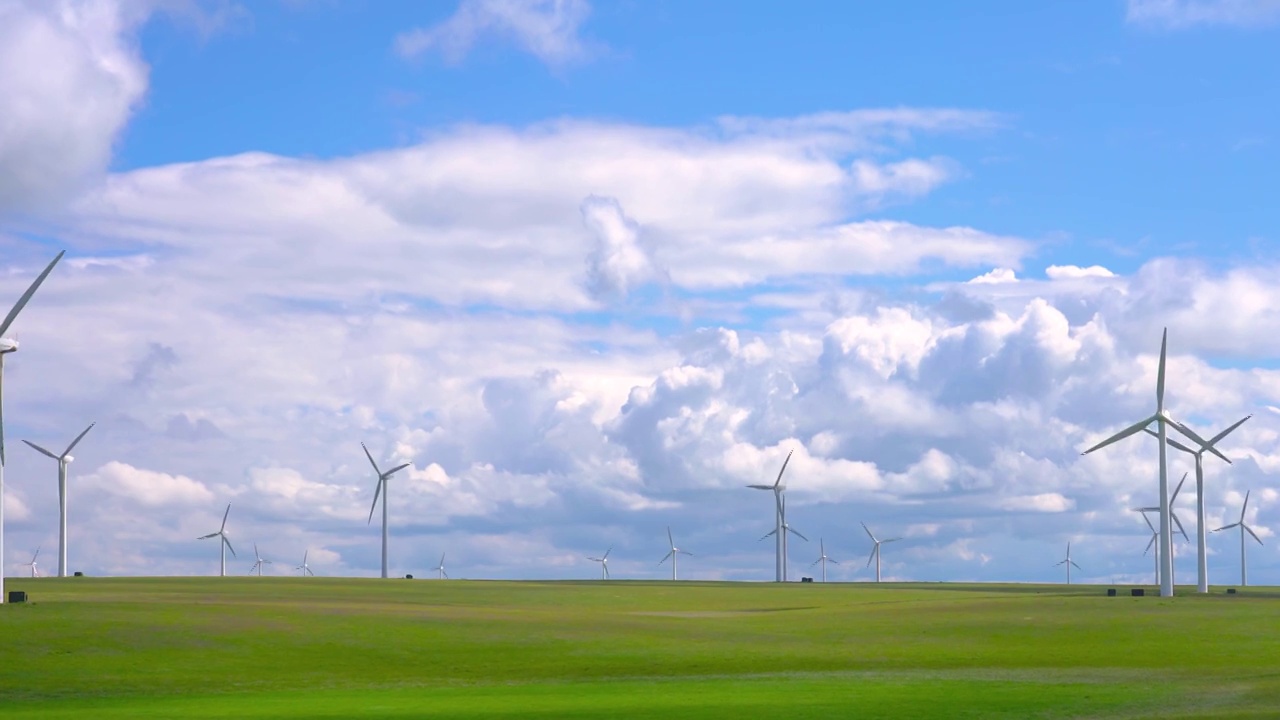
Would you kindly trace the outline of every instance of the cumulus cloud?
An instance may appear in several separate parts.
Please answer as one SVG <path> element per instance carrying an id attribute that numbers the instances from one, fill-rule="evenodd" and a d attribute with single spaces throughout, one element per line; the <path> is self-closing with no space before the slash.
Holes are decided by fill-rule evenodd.
<path id="1" fill-rule="evenodd" d="M 1007 268 L 996 268 L 979 276 L 975 277 L 966 282 L 973 284 L 984 284 L 1011 283 L 1019 281 L 1014 270 Z"/>
<path id="2" fill-rule="evenodd" d="M 1115 277 L 1115 274 L 1106 268 L 1099 265 L 1095 265 L 1087 267 L 1082 267 L 1071 265 L 1053 265 L 1046 268 L 1045 275 L 1052 280 L 1067 279 L 1092 278 L 1096 277 L 1103 278 Z"/>
<path id="3" fill-rule="evenodd" d="M 443 22 L 428 28 L 419 28 L 400 34 L 395 41 L 396 50 L 403 56 L 411 58 L 432 50 L 438 50 L 449 63 L 460 63 L 482 37 L 492 35 L 512 40 L 524 50 L 549 65 L 556 66 L 583 59 L 589 54 L 588 46 L 579 35 L 579 29 L 590 13 L 590 4 L 585 0 L 462 0 L 455 13 Z"/>
<path id="4" fill-rule="evenodd" d="M 1199 25 L 1217 25 L 1247 27 L 1273 24 L 1280 19 L 1280 0 L 1128 0 L 1126 18 L 1131 23 L 1177 30 Z"/>
<path id="5" fill-rule="evenodd" d="M 80 480 L 86 488 L 127 500 L 147 508 L 170 507 L 188 507 L 212 503 L 216 497 L 204 483 L 183 475 L 176 475 L 138 468 L 122 462 L 112 460 Z"/>
<path id="6" fill-rule="evenodd" d="M 583 201 L 581 209 L 584 223 L 594 237 L 594 246 L 587 259 L 588 289 L 597 299 L 621 298 L 643 283 L 661 278 L 665 273 L 660 271 L 649 250 L 641 244 L 639 224 L 625 216 L 621 206 L 615 199 L 592 196 Z"/>

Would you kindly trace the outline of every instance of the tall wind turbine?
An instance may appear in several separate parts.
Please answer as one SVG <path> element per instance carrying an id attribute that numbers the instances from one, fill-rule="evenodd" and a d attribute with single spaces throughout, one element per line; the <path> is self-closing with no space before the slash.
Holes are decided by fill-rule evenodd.
<path id="1" fill-rule="evenodd" d="M 3 534 L 4 508 L 4 478 L 5 456 L 3 428 L 3 372 L 5 355 L 16 352 L 20 345 L 15 339 L 3 337 L 15 319 L 50 273 L 59 260 L 63 257 L 66 251 L 60 251 L 20 297 L 17 302 L 0 323 L 0 563 L 4 557 Z M 0 603 L 6 602 L 7 595 L 4 591 L 4 573 L 0 569 Z"/>
<path id="2" fill-rule="evenodd" d="M 867 563 L 868 568 L 874 559 L 876 570 L 876 583 L 881 581 L 881 544 L 902 540 L 898 537 L 882 540 L 878 540 L 865 524 L 861 523 L 865 531 L 873 542 L 874 546 Z"/>
<path id="3" fill-rule="evenodd" d="M 839 562 L 827 556 L 826 557 L 824 542 L 822 538 L 820 538 L 820 558 L 811 563 L 810 567 L 822 562 L 821 575 L 823 584 L 826 582 L 826 563 L 830 562 L 835 564 L 839 564 Z"/>
<path id="4" fill-rule="evenodd" d="M 67 577 L 67 489 L 66 485 L 68 465 L 75 459 L 69 454 L 92 428 L 97 423 L 92 423 L 75 438 L 61 455 L 56 455 L 42 447 L 24 439 L 23 442 L 37 451 L 58 462 L 58 483 L 60 508 L 59 529 L 59 554 L 58 577 Z"/>
<path id="5" fill-rule="evenodd" d="M 1056 566 L 1066 565 L 1066 584 L 1071 585 L 1071 568 L 1082 569 L 1071 558 L 1071 543 L 1069 542 L 1067 546 L 1067 554 L 1065 559 L 1055 564 Z"/>
<path id="6" fill-rule="evenodd" d="M 608 558 L 612 548 L 610 547 L 603 556 L 598 558 L 594 557 L 588 557 L 587 559 L 601 564 L 602 576 L 602 580 L 608 580 L 610 577 L 607 564 Z"/>
<path id="7" fill-rule="evenodd" d="M 1111 436 L 1082 453 L 1086 455 L 1122 439 L 1143 431 L 1153 422 L 1157 423 L 1159 443 L 1159 466 L 1160 559 L 1161 563 L 1160 584 L 1160 593 L 1163 598 L 1174 595 L 1171 545 L 1172 541 L 1172 531 L 1169 517 L 1167 459 L 1167 427 L 1171 425 L 1184 435 L 1203 446 L 1209 444 L 1188 428 L 1174 420 L 1164 409 L 1165 374 L 1167 350 L 1167 327 L 1163 333 L 1157 373 L 1156 408 L 1153 414 Z M 1226 460 L 1215 448 L 1207 447 L 1209 451 Z"/>
<path id="8" fill-rule="evenodd" d="M 304 551 L 304 557 L 301 565 L 293 568 L 300 571 L 300 575 L 304 577 L 308 575 L 314 576 L 314 572 L 309 567 L 307 560 L 309 550 Z"/>
<path id="9" fill-rule="evenodd" d="M 449 579 L 445 567 L 445 553 L 442 554 L 438 567 L 431 569 L 438 572 L 438 579 Z"/>
<path id="10" fill-rule="evenodd" d="M 692 556 L 694 554 L 680 549 L 675 546 L 672 534 L 670 528 L 667 528 L 670 546 L 670 552 L 658 563 L 661 564 L 670 558 L 672 562 L 672 581 L 677 580 L 678 557 L 681 554 Z"/>
<path id="11" fill-rule="evenodd" d="M 225 553 L 227 549 L 231 549 L 233 557 L 237 555 L 228 540 L 225 528 L 231 504 L 229 503 L 225 512 L 223 520 L 219 531 L 197 538 L 200 539 L 207 539 L 217 537 L 221 538 L 220 547 L 220 576 L 225 577 L 226 573 L 225 558 Z"/>
<path id="12" fill-rule="evenodd" d="M 373 513 L 377 506 L 380 493 L 382 498 L 382 536 L 381 577 L 384 579 L 388 578 L 388 520 L 387 481 L 390 476 L 402 469 L 409 467 L 410 463 L 404 463 L 383 473 L 379 468 L 362 441 L 361 446 L 377 474 L 377 482 L 375 490 L 375 494 L 368 519 L 371 524 Z"/>
<path id="13" fill-rule="evenodd" d="M 793 534 L 808 542 L 807 538 L 798 531 L 793 528 L 787 523 L 785 509 L 785 496 L 781 498 L 780 513 L 783 542 L 782 543 L 782 578 L 784 582 L 789 581 L 787 534 Z M 761 540 L 778 533 L 776 529 L 761 537 Z"/>
<path id="14" fill-rule="evenodd" d="M 1249 497 L 1250 490 L 1246 495 L 1239 520 L 1235 523 L 1218 528 L 1214 532 L 1230 529 L 1236 527 L 1240 527 L 1241 545 L 1241 587 L 1247 586 L 1247 576 L 1246 555 L 1245 551 L 1246 545 L 1245 534 L 1246 532 L 1261 545 L 1263 544 L 1252 528 L 1246 524 L 1245 519 Z"/>
<path id="15" fill-rule="evenodd" d="M 1203 454 L 1207 451 L 1213 449 L 1214 445 L 1252 417 L 1248 415 L 1211 438 L 1198 450 L 1194 450 L 1172 439 L 1167 440 L 1172 447 L 1193 456 L 1195 461 L 1197 500 L 1197 567 L 1198 571 L 1197 592 L 1208 593 L 1207 551 L 1203 463 Z M 1153 435 L 1157 435 L 1148 428 L 1146 432 Z M 1223 457 L 1230 465 L 1230 460 Z"/>
<path id="16" fill-rule="evenodd" d="M 273 564 L 270 560 L 265 559 L 260 556 L 258 549 L 255 542 L 254 547 L 256 561 L 249 574 L 252 575 L 256 571 L 258 576 L 262 577 L 262 568 L 263 564 Z"/>
<path id="17" fill-rule="evenodd" d="M 1184 473 L 1168 502 L 1168 512 L 1173 525 L 1175 525 L 1184 538 L 1184 540 L 1189 542 L 1189 538 L 1173 506 L 1188 475 Z M 1143 513 L 1145 518 L 1147 512 L 1157 512 L 1161 509 L 1155 505 L 1151 507 L 1135 508 L 1133 510 Z M 1170 579 L 1171 586 L 1176 581 L 1175 568 L 1173 561 L 1173 556 L 1169 565 Z M 1171 556 L 1175 551 L 1175 547 L 1171 542 L 1170 547 Z"/>
<path id="18" fill-rule="evenodd" d="M 755 484 L 746 486 L 753 489 L 768 490 L 774 492 L 775 506 L 775 582 L 783 582 L 785 577 L 785 534 L 782 529 L 783 521 L 783 504 L 782 495 L 787 487 L 780 482 L 794 450 L 788 452 L 788 454 L 773 485 Z"/>
<path id="19" fill-rule="evenodd" d="M 36 579 L 39 575 L 37 565 L 38 565 L 37 560 L 40 549 L 39 546 L 33 554 L 31 561 L 28 563 L 22 564 L 31 568 L 31 577 Z"/>

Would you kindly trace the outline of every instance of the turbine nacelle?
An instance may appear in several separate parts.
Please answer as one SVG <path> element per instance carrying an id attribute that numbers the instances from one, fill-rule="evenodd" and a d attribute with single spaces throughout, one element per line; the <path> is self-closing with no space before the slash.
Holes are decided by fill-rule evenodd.
<path id="1" fill-rule="evenodd" d="M 17 340 L 9 338 L 0 338 L 0 354 L 3 354 L 17 351 L 19 347 L 19 344 Z"/>

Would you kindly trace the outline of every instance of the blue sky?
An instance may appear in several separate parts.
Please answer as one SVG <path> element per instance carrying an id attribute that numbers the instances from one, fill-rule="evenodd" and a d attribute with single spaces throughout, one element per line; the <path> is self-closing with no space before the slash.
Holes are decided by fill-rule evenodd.
<path id="1" fill-rule="evenodd" d="M 377 529 L 365 522 L 372 489 L 359 441 L 383 463 L 413 464 L 391 487 L 393 571 L 424 573 L 447 548 L 454 577 L 594 577 L 590 556 L 613 544 L 615 576 L 658 578 L 667 525 L 698 558 L 680 565 L 693 578 L 769 579 L 768 504 L 741 486 L 770 478 L 792 450 L 789 519 L 841 561 L 871 551 L 857 520 L 907 539 L 885 552 L 887 578 L 1048 581 L 1067 541 L 1086 581 L 1140 581 L 1149 571 L 1144 523 L 1129 508 L 1154 501 L 1154 451 L 1137 440 L 1081 460 L 1082 448 L 1149 411 L 1160 327 L 1170 327 L 1172 410 L 1210 434 L 1250 412 L 1256 416 L 1223 444 L 1236 464 L 1210 470 L 1209 523 L 1225 524 L 1251 490 L 1250 519 L 1270 544 L 1280 468 L 1280 333 L 1277 228 L 1280 3 L 1270 0 L 1139 0 L 1080 3 L 705 3 L 568 0 L 354 1 L 0 0 L 0 189 L 0 304 L 16 297 L 57 247 L 69 255 L 13 329 L 23 351 L 6 363 L 6 435 L 55 445 L 96 419 L 73 470 L 72 564 L 98 574 L 201 574 L 217 567 L 215 550 L 197 542 L 231 501 L 233 537 L 333 575 L 377 573 Z M 43 457 L 11 450 L 4 570 L 55 542 L 57 501 Z M 1251 577 L 1280 583 L 1280 562 L 1272 545 L 1251 549 Z M 1238 547 L 1212 536 L 1213 581 L 1228 581 Z M 862 563 L 848 562 L 832 579 L 867 580 Z M 122 527 L 114 518 L 141 516 L 155 524 Z"/>

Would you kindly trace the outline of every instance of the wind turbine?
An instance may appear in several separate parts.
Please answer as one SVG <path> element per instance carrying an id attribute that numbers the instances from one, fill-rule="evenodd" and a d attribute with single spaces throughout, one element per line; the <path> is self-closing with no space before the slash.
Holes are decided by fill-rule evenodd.
<path id="1" fill-rule="evenodd" d="M 262 564 L 272 564 L 272 562 L 261 557 L 255 542 L 254 547 L 256 561 L 249 574 L 252 575 L 256 569 L 259 578 L 262 574 Z"/>
<path id="2" fill-rule="evenodd" d="M 611 546 L 601 558 L 589 557 L 587 559 L 601 564 L 602 574 L 602 579 L 606 580 L 610 579 L 607 563 L 608 557 L 612 550 Z"/>
<path id="3" fill-rule="evenodd" d="M 1163 598 L 1174 595 L 1172 553 L 1172 531 L 1169 519 L 1167 458 L 1166 442 L 1168 438 L 1167 427 L 1172 424 L 1182 434 L 1203 446 L 1209 444 L 1191 430 L 1172 418 L 1164 409 L 1165 374 L 1167 350 L 1167 327 L 1163 333 L 1157 373 L 1156 410 L 1152 415 L 1126 428 L 1081 453 L 1088 454 L 1127 437 L 1143 431 L 1153 422 L 1157 423 L 1159 443 L 1159 459 L 1160 527 L 1160 593 Z M 1226 460 L 1214 447 L 1206 447 L 1211 452 Z"/>
<path id="4" fill-rule="evenodd" d="M 807 542 L 807 537 L 788 525 L 786 520 L 785 509 L 785 495 L 781 500 L 780 511 L 781 525 L 783 538 L 782 547 L 782 576 L 784 583 L 789 579 L 788 564 L 787 532 L 800 537 Z M 761 538 L 762 540 L 770 536 L 775 535 L 778 531 L 775 529 Z"/>
<path id="5" fill-rule="evenodd" d="M 225 577 L 225 553 L 226 549 L 231 549 L 233 557 L 237 555 L 229 542 L 226 533 L 225 528 L 231 505 L 229 503 L 225 512 L 223 520 L 219 531 L 197 538 L 200 539 L 207 539 L 217 537 L 221 537 L 220 550 L 220 576 Z"/>
<path id="6" fill-rule="evenodd" d="M 37 567 L 37 560 L 40 550 L 39 546 L 33 554 L 31 561 L 28 563 L 22 564 L 31 567 L 31 577 L 36 579 L 39 575 Z"/>
<path id="7" fill-rule="evenodd" d="M 301 575 L 304 577 L 308 575 L 314 576 L 314 572 L 309 567 L 307 560 L 309 550 L 304 551 L 304 558 L 301 565 L 294 568 L 294 569 L 299 570 Z"/>
<path id="8" fill-rule="evenodd" d="M 669 527 L 667 528 L 670 546 L 670 552 L 658 563 L 661 564 L 669 558 L 672 560 L 672 581 L 677 580 L 678 555 L 683 554 L 691 556 L 694 554 L 680 549 L 675 546 L 671 531 Z"/>
<path id="9" fill-rule="evenodd" d="M 1055 566 L 1065 565 L 1067 575 L 1066 582 L 1067 586 L 1071 584 L 1071 568 L 1082 569 L 1071 558 L 1071 543 L 1069 542 L 1067 546 L 1067 554 L 1065 559 L 1055 564 Z"/>
<path id="10" fill-rule="evenodd" d="M 92 423 L 75 438 L 61 455 L 56 455 L 42 447 L 24 439 L 23 442 L 37 451 L 58 462 L 58 483 L 60 508 L 59 529 L 59 554 L 58 577 L 67 577 L 67 490 L 66 486 L 68 465 L 75 459 L 69 454 L 96 423 Z"/>
<path id="11" fill-rule="evenodd" d="M 820 558 L 811 563 L 810 567 L 822 562 L 822 582 L 826 583 L 826 563 L 830 562 L 835 564 L 839 564 L 839 562 L 827 556 L 826 557 L 824 542 L 822 538 L 820 538 Z"/>
<path id="12" fill-rule="evenodd" d="M 383 473 L 379 468 L 362 441 L 361 446 L 373 467 L 378 478 L 375 490 L 375 494 L 368 519 L 371 524 L 373 513 L 377 506 L 380 493 L 382 498 L 382 538 L 381 577 L 384 579 L 388 578 L 388 520 L 387 481 L 390 476 L 402 469 L 408 467 L 411 463 L 404 463 Z"/>
<path id="13" fill-rule="evenodd" d="M 1263 544 L 1252 528 L 1246 524 L 1245 519 L 1250 491 L 1247 491 L 1239 520 L 1235 523 L 1229 524 L 1213 531 L 1216 532 L 1236 527 L 1240 527 L 1241 543 L 1241 587 L 1247 586 L 1247 578 L 1246 555 L 1245 550 L 1246 546 L 1245 535 L 1246 532 L 1261 545 Z"/>
<path id="14" fill-rule="evenodd" d="M 861 523 L 864 529 L 874 544 L 873 549 L 870 555 L 866 566 L 869 567 L 873 559 L 875 561 L 876 569 L 876 583 L 881 582 L 881 544 L 897 541 L 903 539 L 899 537 L 891 538 L 884 540 L 878 540 L 865 524 Z"/>
<path id="15" fill-rule="evenodd" d="M 438 579 L 448 579 L 447 571 L 446 573 L 444 563 L 445 557 L 445 553 L 443 553 L 439 563 L 438 567 L 431 569 L 438 572 Z"/>
<path id="16" fill-rule="evenodd" d="M 16 340 L 4 337 L 5 333 L 58 262 L 66 252 L 61 250 L 44 270 L 36 278 L 0 323 L 0 559 L 4 558 L 3 535 L 4 507 L 4 477 L 5 457 L 3 427 L 3 379 L 4 355 L 18 351 L 19 344 Z M 7 597 L 4 591 L 4 573 L 0 570 L 0 603 L 5 603 Z"/>
<path id="17" fill-rule="evenodd" d="M 794 450 L 788 452 L 788 454 L 773 485 L 762 484 L 755 484 L 746 486 L 753 489 L 770 490 L 774 493 L 775 503 L 775 582 L 783 582 L 785 575 L 785 534 L 782 530 L 783 520 L 783 507 L 782 494 L 787 487 L 780 482 Z"/>
<path id="18" fill-rule="evenodd" d="M 1144 520 L 1148 525 L 1151 530 L 1152 534 L 1151 538 L 1144 552 L 1145 557 L 1156 543 L 1159 537 L 1159 533 L 1151 522 L 1146 512 L 1140 511 Z M 1159 553 L 1157 552 L 1153 557 L 1155 561 L 1155 581 L 1158 586 L 1159 583 L 1159 576 L 1160 570 Z"/>
<path id="19" fill-rule="evenodd" d="M 1202 459 L 1205 452 L 1212 449 L 1214 445 L 1253 416 L 1248 415 L 1211 438 L 1198 450 L 1194 450 L 1172 439 L 1167 440 L 1168 444 L 1181 451 L 1192 455 L 1195 461 L 1197 500 L 1197 559 L 1198 579 L 1197 592 L 1208 593 L 1207 555 L 1204 480 Z M 1157 435 L 1147 427 L 1146 432 L 1154 436 Z M 1230 460 L 1218 454 L 1230 464 Z"/>
<path id="20" fill-rule="evenodd" d="M 1184 541 L 1190 541 L 1182 524 L 1173 507 L 1177 497 L 1187 477 L 1187 473 L 1184 473 L 1167 505 L 1169 516 L 1173 523 L 1184 537 Z M 1141 508 L 1132 509 L 1143 513 L 1145 518 L 1147 512 L 1158 512 L 1161 508 L 1153 506 Z M 1171 559 L 1169 564 L 1170 580 L 1170 584 L 1173 585 L 1175 580 L 1174 569 L 1174 564 Z M 1175 546 L 1171 542 L 1170 549 L 1171 556 L 1175 550 Z"/>

